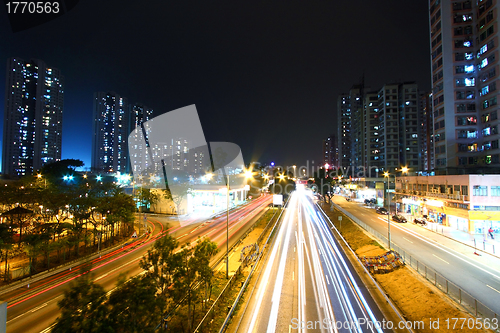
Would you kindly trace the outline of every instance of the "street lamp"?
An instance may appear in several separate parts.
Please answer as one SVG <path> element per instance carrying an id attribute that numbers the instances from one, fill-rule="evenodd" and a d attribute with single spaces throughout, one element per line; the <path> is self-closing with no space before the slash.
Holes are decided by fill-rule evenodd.
<path id="1" fill-rule="evenodd" d="M 226 220 L 226 279 L 229 279 L 228 273 L 229 271 L 229 255 L 228 244 L 229 244 L 228 240 L 228 236 L 229 216 L 229 193 L 230 189 L 229 180 L 229 172 L 227 175 L 226 193 L 227 201 Z"/>
<path id="2" fill-rule="evenodd" d="M 391 201 L 389 189 L 390 189 L 390 175 L 388 172 L 384 172 L 384 177 L 385 177 L 389 180 L 387 181 L 388 187 L 387 195 L 388 197 L 388 204 L 389 202 L 388 209 L 387 219 L 388 225 L 388 243 L 389 251 L 391 248 L 391 243 L 390 224 L 390 217 Z"/>
<path id="3" fill-rule="evenodd" d="M 397 168 L 395 169 L 396 171 L 394 177 L 394 189 L 396 195 L 397 173 Z M 404 166 L 405 167 L 401 167 L 401 169 L 402 175 L 406 173 L 408 173 L 409 170 L 408 167 Z M 395 201 L 395 212 L 397 215 L 397 204 Z"/>
<path id="4" fill-rule="evenodd" d="M 39 180 L 41 180 L 43 176 L 41 175 L 43 174 L 37 174 L 38 181 Z M 44 185 L 45 189 L 47 184 L 46 183 L 46 178 L 44 178 Z"/>

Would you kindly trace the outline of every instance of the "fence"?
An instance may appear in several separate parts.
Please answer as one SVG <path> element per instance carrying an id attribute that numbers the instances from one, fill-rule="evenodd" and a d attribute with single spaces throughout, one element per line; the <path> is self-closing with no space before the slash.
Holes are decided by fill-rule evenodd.
<path id="1" fill-rule="evenodd" d="M 404 260 L 405 264 L 413 268 L 413 269 L 443 292 L 460 304 L 471 314 L 476 317 L 492 319 L 496 318 L 500 320 L 499 315 L 458 286 L 450 281 L 433 269 L 427 266 L 413 257 L 407 252 L 397 245 L 391 242 L 391 246 Z M 383 244 L 387 244 L 388 240 L 386 236 L 380 233 L 339 206 L 335 204 L 332 205 L 376 238 Z"/>

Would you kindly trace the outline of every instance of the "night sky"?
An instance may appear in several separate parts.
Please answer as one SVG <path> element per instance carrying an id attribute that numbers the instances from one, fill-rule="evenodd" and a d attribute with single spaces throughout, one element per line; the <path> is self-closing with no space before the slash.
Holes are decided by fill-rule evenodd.
<path id="1" fill-rule="evenodd" d="M 65 15 L 38 27 L 15 33 L 10 28 L 5 10 L 0 10 L 0 103 L 3 117 L 6 59 L 15 55 L 26 60 L 37 58 L 62 71 L 66 81 L 62 157 L 80 159 L 90 166 L 93 91 L 115 91 L 133 102 L 141 102 L 153 108 L 156 115 L 188 105 L 196 104 L 207 141 L 229 141 L 240 145 L 246 163 L 253 161 L 268 163 L 272 160 L 281 165 L 305 165 L 306 160 L 319 162 L 321 158 L 322 140 L 336 129 L 335 109 L 338 94 L 349 90 L 365 73 L 365 84 L 377 90 L 385 82 L 416 81 L 422 89 L 430 89 L 430 69 L 427 0 L 290 1 L 273 4 L 265 2 L 221 2 L 85 0 Z"/>

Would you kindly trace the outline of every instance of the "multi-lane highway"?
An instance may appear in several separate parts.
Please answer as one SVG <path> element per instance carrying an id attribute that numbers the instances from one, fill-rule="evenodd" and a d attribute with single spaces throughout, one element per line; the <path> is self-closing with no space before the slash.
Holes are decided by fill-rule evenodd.
<path id="1" fill-rule="evenodd" d="M 479 256 L 475 255 L 472 248 L 460 244 L 455 241 L 434 233 L 411 223 L 400 224 L 391 221 L 391 236 L 392 242 L 407 252 L 415 259 L 433 269 L 458 286 L 469 293 L 478 300 L 497 313 L 500 313 L 500 304 L 498 300 L 500 296 L 500 259 L 486 254 Z M 358 202 L 347 202 L 343 197 L 333 196 L 333 202 L 383 235 L 387 235 L 388 231 L 387 216 L 376 214 L 374 209 L 369 208 Z"/>
<path id="2" fill-rule="evenodd" d="M 362 284 L 355 271 L 339 248 L 330 231 L 327 223 L 316 208 L 307 190 L 294 192 L 289 202 L 287 210 L 268 250 L 266 258 L 253 292 L 239 326 L 237 332 L 384 332 L 377 324 L 385 319 Z"/>
<path id="3" fill-rule="evenodd" d="M 182 228 L 175 219 L 156 216 L 148 216 L 147 222 L 152 230 L 150 237 L 138 240 L 92 261 L 92 272 L 95 276 L 95 280 L 107 290 L 113 289 L 119 275 L 124 274 L 129 277 L 139 274 L 141 270 L 138 264 L 140 260 L 156 239 L 163 236 L 167 232 L 171 234 L 182 243 L 195 241 L 199 237 L 207 237 L 216 242 L 220 248 L 226 248 L 226 217 L 224 213 L 220 216 L 207 221 L 192 221 Z M 16 289 L 0 294 L 0 299 L 8 302 L 7 325 L 7 332 L 41 332 L 48 329 L 54 322 L 59 313 L 57 303 L 63 296 L 63 291 L 68 288 L 70 282 L 79 276 L 79 265 L 60 273 L 48 277 L 27 286 L 23 285 Z M 271 196 L 262 196 L 241 207 L 230 212 L 229 235 L 230 245 L 238 241 L 255 220 L 257 216 L 270 204 Z M 222 256 L 224 251 L 217 255 Z"/>

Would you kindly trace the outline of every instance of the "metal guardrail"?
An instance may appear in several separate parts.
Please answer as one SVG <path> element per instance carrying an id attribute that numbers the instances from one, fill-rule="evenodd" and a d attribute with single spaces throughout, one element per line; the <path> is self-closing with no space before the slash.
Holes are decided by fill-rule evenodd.
<path id="1" fill-rule="evenodd" d="M 219 333 L 224 333 L 227 328 L 232 315 L 236 308 L 245 290 L 248 285 L 251 278 L 258 264 L 262 258 L 262 256 L 275 230 L 288 203 L 291 196 L 289 196 L 287 201 L 283 207 L 277 219 L 264 244 L 260 253 L 244 283 L 224 321 L 224 322 L 219 330 Z M 252 293 L 249 297 L 254 293 L 252 289 Z M 261 235 L 264 235 L 264 230 L 263 232 Z M 239 327 L 240 322 L 237 326 Z M 241 323 L 242 316 L 240 320 Z"/>
<path id="2" fill-rule="evenodd" d="M 412 268 L 427 280 L 436 286 L 436 287 L 458 303 L 472 315 L 479 318 L 487 318 L 491 320 L 495 318 L 500 319 L 499 315 L 474 297 L 462 288 L 447 279 L 437 271 L 427 266 L 413 257 L 406 251 L 393 242 L 391 244 L 394 250 L 400 254 L 406 264 Z M 383 244 L 387 244 L 387 237 L 383 235 L 336 204 L 332 203 L 336 208 L 365 230 L 376 238 Z"/>

